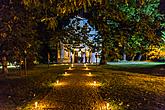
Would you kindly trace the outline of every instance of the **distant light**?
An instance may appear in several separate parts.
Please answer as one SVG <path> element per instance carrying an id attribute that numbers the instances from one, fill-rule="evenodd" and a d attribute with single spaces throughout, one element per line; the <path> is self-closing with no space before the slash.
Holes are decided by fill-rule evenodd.
<path id="1" fill-rule="evenodd" d="M 84 64 L 84 67 L 86 67 L 86 64 Z"/>
<path id="2" fill-rule="evenodd" d="M 35 97 L 36 95 L 37 94 L 32 95 Z"/>
<path id="3" fill-rule="evenodd" d="M 57 80 L 56 82 L 58 85 L 59 81 L 59 80 Z"/>
<path id="4" fill-rule="evenodd" d="M 69 70 L 71 70 L 71 67 L 69 67 Z"/>
<path id="5" fill-rule="evenodd" d="M 71 64 L 71 67 L 73 67 L 73 64 Z"/>
<path id="6" fill-rule="evenodd" d="M 38 106 L 38 102 L 35 102 L 35 108 L 39 107 Z"/>
<path id="7" fill-rule="evenodd" d="M 96 81 L 92 81 L 94 82 L 87 83 L 86 82 L 87 86 L 97 87 L 101 86 L 101 83 L 100 83 Z M 104 104 L 104 106 L 105 106 L 105 105 Z"/>
<path id="8" fill-rule="evenodd" d="M 71 75 L 67 72 L 66 72 L 62 75 L 65 76 L 69 76 Z"/>
<path id="9" fill-rule="evenodd" d="M 109 109 L 110 104 L 108 102 L 106 105 L 107 109 Z"/>
<path id="10" fill-rule="evenodd" d="M 90 77 L 93 76 L 94 76 L 90 71 L 88 74 L 85 75 Z"/>

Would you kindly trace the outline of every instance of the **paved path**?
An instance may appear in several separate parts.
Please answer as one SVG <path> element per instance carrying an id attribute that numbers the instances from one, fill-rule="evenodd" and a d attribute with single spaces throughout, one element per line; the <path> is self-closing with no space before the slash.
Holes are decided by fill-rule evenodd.
<path id="1" fill-rule="evenodd" d="M 97 80 L 95 85 L 94 83 L 94 76 L 89 76 L 88 74 L 90 70 L 89 71 L 83 70 L 81 70 L 85 67 L 81 66 L 78 66 L 78 68 L 74 68 L 74 70 L 66 70 L 68 74 L 69 75 L 64 76 L 60 79 L 58 84 L 55 83 L 50 93 L 46 96 L 39 102 L 38 103 L 38 107 L 39 105 L 42 109 L 44 108 L 45 110 L 49 109 L 58 110 L 106 110 L 106 104 L 101 98 L 98 94 L 98 88 L 97 90 L 99 83 L 98 85 Z"/>

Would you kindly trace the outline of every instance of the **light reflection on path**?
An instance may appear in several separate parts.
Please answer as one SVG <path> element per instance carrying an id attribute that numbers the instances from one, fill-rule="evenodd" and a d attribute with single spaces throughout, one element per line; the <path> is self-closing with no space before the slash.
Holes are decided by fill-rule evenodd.
<path id="1" fill-rule="evenodd" d="M 83 69 L 83 65 L 82 68 L 79 68 L 72 71 L 71 70 L 67 71 L 67 74 L 64 74 L 62 78 L 56 82 L 51 85 L 53 89 L 52 89 L 50 93 L 41 100 L 39 101 L 38 106 L 38 110 L 39 108 L 39 107 L 44 110 L 45 107 L 45 109 L 62 110 L 107 110 L 106 106 L 107 106 L 106 104 L 99 95 L 98 92 L 98 87 L 102 85 L 97 81 L 92 78 L 96 75 L 94 75 L 90 73 L 89 75 L 89 71 L 81 70 Z"/>

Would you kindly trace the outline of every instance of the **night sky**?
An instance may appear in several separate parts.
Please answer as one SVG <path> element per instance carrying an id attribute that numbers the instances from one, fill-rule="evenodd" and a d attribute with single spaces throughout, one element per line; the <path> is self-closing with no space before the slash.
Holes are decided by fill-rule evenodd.
<path id="1" fill-rule="evenodd" d="M 160 8 L 161 12 L 165 13 L 165 0 L 160 0 Z"/>

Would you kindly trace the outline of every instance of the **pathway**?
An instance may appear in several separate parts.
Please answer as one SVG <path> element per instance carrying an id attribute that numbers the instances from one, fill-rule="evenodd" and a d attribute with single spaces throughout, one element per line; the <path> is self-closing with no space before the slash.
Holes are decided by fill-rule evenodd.
<path id="1" fill-rule="evenodd" d="M 38 108 L 42 107 L 40 108 L 47 110 L 49 109 L 54 110 L 107 110 L 106 108 L 106 104 L 98 94 L 98 89 L 99 83 L 97 80 L 95 85 L 94 79 L 94 75 L 93 74 L 91 75 L 88 74 L 90 70 L 89 71 L 85 70 L 84 69 L 83 71 L 84 67 L 79 65 L 80 66 L 74 67 L 73 66 L 73 70 L 66 70 L 67 74 L 65 74 L 60 80 L 59 78 L 58 85 L 56 81 L 53 85 L 53 88 L 50 93 L 45 96 L 42 100 L 38 102 Z"/>

